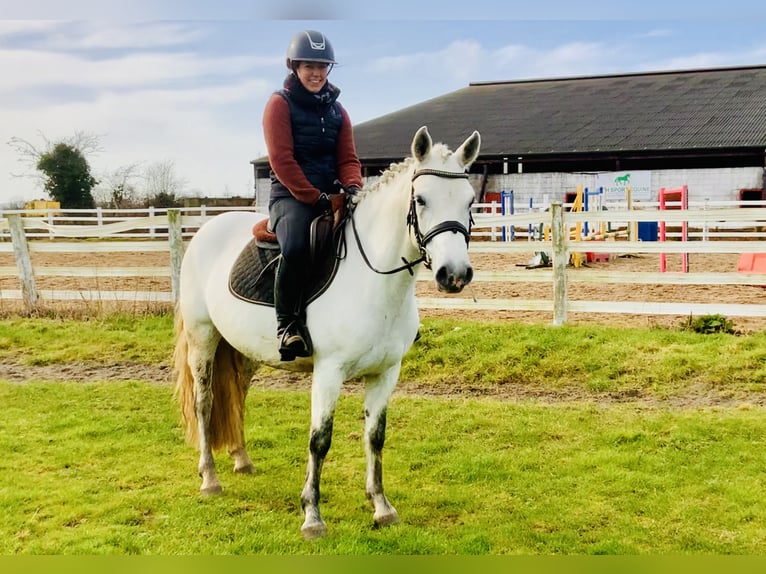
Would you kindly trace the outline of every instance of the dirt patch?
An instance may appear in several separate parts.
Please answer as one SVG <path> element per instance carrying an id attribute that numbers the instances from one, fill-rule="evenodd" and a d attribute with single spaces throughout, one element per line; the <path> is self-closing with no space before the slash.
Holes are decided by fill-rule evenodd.
<path id="1" fill-rule="evenodd" d="M 760 393 L 740 393 L 735 396 L 724 392 L 693 388 L 683 394 L 661 399 L 652 395 L 645 395 L 636 390 L 621 392 L 597 393 L 578 388 L 550 389 L 529 388 L 523 385 L 506 385 L 490 387 L 478 387 L 470 385 L 432 386 L 414 381 L 402 380 L 397 387 L 393 396 L 460 398 L 482 398 L 512 402 L 532 402 L 550 404 L 575 402 L 603 405 L 624 403 L 644 407 L 694 408 L 715 407 L 746 408 L 766 406 L 766 396 Z M 90 365 L 78 363 L 69 363 L 50 365 L 24 365 L 8 361 L 0 361 L 0 379 L 17 384 L 26 384 L 37 381 L 94 383 L 101 382 L 138 381 L 170 386 L 175 382 L 172 367 L 161 365 L 144 365 L 133 363 L 118 363 L 107 365 Z M 252 390 L 296 390 L 309 391 L 312 377 L 308 374 L 265 368 L 255 374 L 251 384 Z M 364 393 L 364 384 L 359 381 L 348 381 L 344 387 L 344 393 Z"/>

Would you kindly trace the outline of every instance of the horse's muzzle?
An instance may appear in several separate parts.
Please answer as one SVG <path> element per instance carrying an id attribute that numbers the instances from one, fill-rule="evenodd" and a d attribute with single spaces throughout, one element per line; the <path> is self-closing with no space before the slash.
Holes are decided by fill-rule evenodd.
<path id="1" fill-rule="evenodd" d="M 449 269 L 445 266 L 440 267 L 435 274 L 435 278 L 439 291 L 450 293 L 458 293 L 462 291 L 464 287 L 470 283 L 473 277 L 473 268 L 469 265 L 458 271 Z"/>

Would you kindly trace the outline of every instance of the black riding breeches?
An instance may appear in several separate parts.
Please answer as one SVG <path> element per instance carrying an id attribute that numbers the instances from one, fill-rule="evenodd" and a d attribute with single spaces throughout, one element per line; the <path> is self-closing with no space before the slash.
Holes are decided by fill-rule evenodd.
<path id="1" fill-rule="evenodd" d="M 314 207 L 291 197 L 273 199 L 268 207 L 272 230 L 276 233 L 282 256 L 275 278 L 275 304 L 278 321 L 282 323 L 292 317 L 296 317 L 303 314 L 303 288 L 307 281 L 310 258 L 310 228 L 312 220 L 318 215 Z"/>

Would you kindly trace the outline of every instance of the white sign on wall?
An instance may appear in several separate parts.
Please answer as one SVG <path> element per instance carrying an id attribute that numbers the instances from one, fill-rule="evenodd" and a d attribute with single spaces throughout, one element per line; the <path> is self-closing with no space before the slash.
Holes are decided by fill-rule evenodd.
<path id="1" fill-rule="evenodd" d="M 603 172 L 596 175 L 596 188 L 603 188 L 605 201 L 618 201 L 626 199 L 626 188 L 630 186 L 632 200 L 647 201 L 651 201 L 651 171 L 623 171 L 619 172 Z"/>

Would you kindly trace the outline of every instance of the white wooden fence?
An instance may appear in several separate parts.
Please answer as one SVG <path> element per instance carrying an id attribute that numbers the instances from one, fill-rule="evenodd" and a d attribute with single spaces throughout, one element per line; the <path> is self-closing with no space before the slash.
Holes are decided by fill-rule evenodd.
<path id="1" fill-rule="evenodd" d="M 539 300 L 420 297 L 417 302 L 422 309 L 458 309 L 550 312 L 555 325 L 565 324 L 569 313 L 621 313 L 655 315 L 691 315 L 720 314 L 731 316 L 766 317 L 766 303 L 746 305 L 696 302 L 573 301 L 568 298 L 568 282 L 575 281 L 601 283 L 733 285 L 765 285 L 766 275 L 756 273 L 624 273 L 592 271 L 586 274 L 573 274 L 568 271 L 571 254 L 594 251 L 594 243 L 573 232 L 587 222 L 592 229 L 608 225 L 621 225 L 627 240 L 598 241 L 598 252 L 627 254 L 650 253 L 766 253 L 766 242 L 762 239 L 766 221 L 766 210 L 761 207 L 725 207 L 706 205 L 686 210 L 657 210 L 647 203 L 642 210 L 616 208 L 599 212 L 567 212 L 562 204 L 554 203 L 545 211 L 531 211 L 503 216 L 495 205 L 483 204 L 476 205 L 474 237 L 490 240 L 471 242 L 470 252 L 497 253 L 544 251 L 552 255 L 551 269 L 496 271 L 476 271 L 474 282 L 538 282 L 552 285 L 553 298 Z M 0 265 L 0 277 L 18 277 L 20 289 L 0 289 L 0 299 L 23 301 L 27 309 L 34 309 L 43 302 L 64 300 L 139 301 L 172 304 L 178 292 L 178 278 L 185 241 L 209 218 L 233 208 L 208 209 L 204 208 L 157 210 L 154 214 L 100 211 L 95 213 L 6 212 L 0 222 L 0 253 L 13 253 L 16 265 Z M 133 252 L 167 252 L 168 267 L 33 267 L 31 252 L 76 253 Z M 36 289 L 35 278 L 47 276 L 68 277 L 170 277 L 171 290 L 166 292 L 56 290 Z M 689 241 L 639 241 L 635 231 L 637 223 L 659 221 L 675 229 L 684 221 L 690 225 Z M 543 227 L 549 232 L 547 241 L 529 241 L 528 230 Z M 515 241 L 498 241 L 504 228 L 514 230 Z M 425 272 L 417 279 L 426 280 Z"/>

